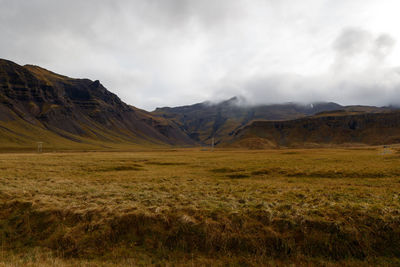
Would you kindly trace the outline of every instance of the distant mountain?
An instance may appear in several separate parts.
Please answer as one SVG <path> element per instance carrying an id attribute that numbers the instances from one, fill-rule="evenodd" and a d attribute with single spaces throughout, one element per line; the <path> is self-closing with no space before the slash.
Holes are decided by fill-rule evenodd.
<path id="1" fill-rule="evenodd" d="M 75 148 L 122 147 L 128 145 L 136 146 L 151 145 L 191 145 L 195 143 L 173 123 L 160 117 L 156 117 L 147 112 L 128 105 L 123 102 L 114 94 L 110 92 L 98 81 L 93 81 L 86 79 L 75 79 L 60 75 L 33 65 L 20 66 L 10 61 L 0 59 L 0 149 L 33 147 L 37 141 L 44 142 L 45 147 L 58 148 Z"/>
<path id="2" fill-rule="evenodd" d="M 219 103 L 204 102 L 192 105 L 171 108 L 167 107 L 157 109 L 151 113 L 156 116 L 171 120 L 174 122 L 194 140 L 203 143 L 210 143 L 213 136 L 215 137 L 216 143 L 225 142 L 231 139 L 236 131 L 242 127 L 253 121 L 262 120 L 288 120 L 300 118 L 323 112 L 341 111 L 346 112 L 382 112 L 388 109 L 383 108 L 362 106 L 351 106 L 345 107 L 335 103 L 329 102 L 314 103 L 306 105 L 304 104 L 290 103 L 252 106 L 248 105 L 243 105 L 244 100 L 238 97 L 234 97 L 230 99 Z"/>
<path id="3" fill-rule="evenodd" d="M 324 113 L 309 117 L 294 120 L 282 121 L 256 121 L 236 131 L 232 140 L 224 145 L 233 147 L 250 148 L 254 148 L 258 149 L 263 148 L 294 147 L 313 147 L 339 145 L 349 144 L 382 145 L 400 143 L 400 111 L 388 111 L 377 113 L 368 113 L 349 111 L 340 111 L 338 112 Z"/>

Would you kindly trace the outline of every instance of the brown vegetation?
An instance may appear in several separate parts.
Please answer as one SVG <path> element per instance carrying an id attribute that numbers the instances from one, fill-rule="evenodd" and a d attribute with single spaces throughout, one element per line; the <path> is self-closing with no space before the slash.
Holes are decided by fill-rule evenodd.
<path id="1" fill-rule="evenodd" d="M 219 151 L 211 152 L 195 150 L 132 152 L 22 154 L 0 154 L 0 215 L 1 259 L 4 264 L 22 264 L 20 259 L 25 259 L 25 264 L 51 265 L 51 260 L 58 265 L 150 265 L 154 264 L 197 265 L 284 265 L 294 263 L 301 265 L 400 265 L 400 175 L 399 154 L 393 149 L 391 154 L 382 155 L 380 148 L 361 149 L 240 151 Z"/>

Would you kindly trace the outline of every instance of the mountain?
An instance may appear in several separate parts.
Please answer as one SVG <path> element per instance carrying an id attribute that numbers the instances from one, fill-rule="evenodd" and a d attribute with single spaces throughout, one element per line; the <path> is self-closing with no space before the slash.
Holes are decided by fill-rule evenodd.
<path id="1" fill-rule="evenodd" d="M 361 106 L 349 106 L 345 107 L 335 103 L 329 102 L 314 103 L 306 105 L 304 104 L 291 103 L 253 106 L 243 104 L 245 99 L 234 97 L 229 100 L 214 104 L 215 103 L 205 102 L 192 105 L 171 108 L 167 107 L 157 109 L 151 113 L 156 116 L 171 120 L 174 122 L 194 140 L 201 143 L 210 143 L 213 135 L 217 144 L 229 141 L 237 130 L 253 121 L 260 120 L 287 120 L 300 118 L 324 112 L 362 112 L 380 112 L 388 110 L 384 108 Z"/>
<path id="2" fill-rule="evenodd" d="M 157 145 L 194 145 L 193 141 L 174 124 L 167 120 L 153 115 L 147 112 L 128 105 L 123 102 L 114 94 L 109 91 L 98 81 L 92 81 L 88 79 L 75 79 L 57 74 L 37 66 L 29 65 L 21 66 L 10 61 L 0 59 L 0 149 L 15 149 L 36 146 L 36 142 L 44 142 L 44 147 L 53 148 L 99 148 L 103 147 L 117 148 L 130 146 Z"/>
<path id="3" fill-rule="evenodd" d="M 245 148 L 267 148 L 290 147 L 313 147 L 351 144 L 380 145 L 400 143 L 400 111 L 392 111 L 369 113 L 340 111 L 338 112 L 324 113 L 300 119 L 283 121 L 256 121 L 235 132 L 233 140 L 226 145 Z"/>
<path id="4" fill-rule="evenodd" d="M 7 60 L 0 59 L 0 150 L 33 149 L 37 142 L 43 142 L 45 149 L 124 149 L 129 147 L 180 146 L 190 146 L 210 143 L 213 136 L 218 144 L 231 144 L 235 146 L 256 147 L 300 146 L 315 143 L 333 143 L 358 142 L 370 144 L 378 144 L 397 140 L 396 132 L 397 120 L 391 108 L 384 108 L 364 106 L 344 106 L 334 103 L 315 103 L 306 105 L 293 103 L 251 106 L 246 104 L 245 100 L 237 97 L 218 103 L 205 102 L 192 105 L 171 108 L 167 107 L 157 109 L 150 113 L 126 104 L 102 85 L 98 80 L 76 79 L 57 74 L 37 66 L 29 65 L 22 66 Z M 352 129 L 354 120 L 360 129 Z M 393 125 L 390 129 L 384 125 Z M 380 124 L 382 119 L 387 124 Z"/>

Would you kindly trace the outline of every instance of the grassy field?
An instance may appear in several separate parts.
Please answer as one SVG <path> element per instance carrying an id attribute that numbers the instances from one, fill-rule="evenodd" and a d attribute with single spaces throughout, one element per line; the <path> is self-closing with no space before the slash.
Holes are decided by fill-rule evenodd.
<path id="1" fill-rule="evenodd" d="M 161 150 L 130 152 L 46 153 L 42 154 L 0 154 L 0 266 L 139 266 L 143 265 L 220 266 L 299 265 L 340 266 L 400 266 L 400 154 L 394 147 L 389 154 L 382 155 L 382 148 L 367 148 L 245 151 L 229 150 L 203 151 L 199 149 L 183 150 Z"/>

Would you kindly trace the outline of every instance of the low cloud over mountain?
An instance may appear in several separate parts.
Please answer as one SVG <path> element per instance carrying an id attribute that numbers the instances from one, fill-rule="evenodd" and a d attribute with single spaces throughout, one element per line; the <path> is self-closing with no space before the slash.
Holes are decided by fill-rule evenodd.
<path id="1" fill-rule="evenodd" d="M 398 29 L 398 0 L 358 0 L 350 1 L 318 0 L 294 1 L 256 0 L 252 1 L 238 0 L 203 1 L 191 0 L 130 0 L 110 1 L 106 0 L 66 1 L 38 0 L 34 1 L 0 0 L 0 28 L 2 35 L 0 42 L 0 58 L 7 58 L 21 64 L 32 63 L 72 77 L 88 77 L 92 79 L 101 79 L 107 88 L 111 88 L 126 102 L 148 110 L 163 106 L 176 106 L 208 100 L 223 100 L 235 95 L 243 95 L 255 103 L 333 101 L 343 104 L 368 104 L 377 105 L 398 104 L 400 53 L 397 43 L 400 37 Z"/>

